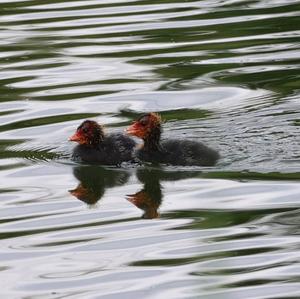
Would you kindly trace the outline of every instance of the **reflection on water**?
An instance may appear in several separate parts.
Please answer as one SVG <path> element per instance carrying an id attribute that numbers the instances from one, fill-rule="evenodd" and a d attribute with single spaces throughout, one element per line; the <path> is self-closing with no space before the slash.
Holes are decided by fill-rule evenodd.
<path id="1" fill-rule="evenodd" d="M 126 171 L 121 171 L 117 169 L 108 169 L 98 166 L 79 166 L 74 168 L 73 173 L 77 180 L 80 182 L 76 188 L 69 191 L 71 194 L 80 200 L 87 203 L 87 204 L 92 205 L 98 202 L 104 194 L 106 189 L 111 188 L 115 186 L 120 186 L 124 184 L 128 181 L 129 175 Z"/>
<path id="2" fill-rule="evenodd" d="M 162 202 L 163 196 L 163 192 L 161 182 L 166 181 L 176 181 L 182 180 L 188 178 L 196 177 L 200 175 L 200 171 L 165 171 L 159 168 L 151 168 L 148 167 L 144 168 L 139 168 L 136 175 L 139 181 L 143 184 L 143 188 L 135 194 L 127 195 L 127 199 L 136 206 L 140 209 L 144 211 L 143 218 L 150 219 L 159 217 L 158 209 Z"/>
<path id="3" fill-rule="evenodd" d="M 70 298 L 104 299 L 133 298 L 204 298 L 282 299 L 300 298 L 299 232 L 300 158 L 299 136 L 300 130 L 299 82 L 300 34 L 299 26 L 300 0 L 206 0 L 198 1 L 98 0 L 76 1 L 0 0 L 0 92 L 0 239 L 0 274 L 1 298 L 47 299 Z M 108 127 L 108 131 L 121 131 L 142 112 L 159 111 L 165 119 L 163 137 L 198 140 L 218 150 L 223 158 L 214 168 L 185 168 L 148 165 L 118 168 L 82 165 L 70 161 L 73 145 L 66 140 L 84 119 L 91 118 Z"/>
<path id="4" fill-rule="evenodd" d="M 158 210 L 163 198 L 162 189 L 160 182 L 160 179 L 157 172 L 156 172 L 151 169 L 147 169 L 138 170 L 137 176 L 139 180 L 143 185 L 143 188 L 139 191 L 131 195 L 127 195 L 127 199 L 133 204 L 140 209 L 144 211 L 142 218 L 151 219 L 159 217 L 159 213 Z"/>
<path id="5" fill-rule="evenodd" d="M 126 195 L 126 199 L 140 209 L 144 211 L 142 218 L 151 219 L 159 217 L 159 213 L 158 210 L 162 202 L 163 196 L 163 192 L 161 182 L 166 181 L 177 181 L 189 178 L 200 176 L 200 171 L 182 171 L 178 172 L 170 171 L 166 171 L 162 168 L 142 167 L 138 167 L 135 174 L 138 180 L 142 185 L 142 189 L 135 193 Z M 115 168 L 106 168 L 94 165 L 90 166 L 84 165 L 86 166 L 76 166 L 73 170 L 73 174 L 79 182 L 76 188 L 69 191 L 73 196 L 89 205 L 94 205 L 102 198 L 106 190 L 107 189 L 126 184 L 131 174 L 128 170 Z"/>

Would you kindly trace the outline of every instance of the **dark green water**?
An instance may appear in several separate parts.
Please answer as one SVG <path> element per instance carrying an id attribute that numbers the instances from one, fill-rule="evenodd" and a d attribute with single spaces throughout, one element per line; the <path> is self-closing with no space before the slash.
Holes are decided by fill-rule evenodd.
<path id="1" fill-rule="evenodd" d="M 130 0 L 38 1 L 0 0 L 0 180 L 0 273 L 1 299 L 47 299 L 70 298 L 74 299 L 179 298 L 229 299 L 300 298 L 300 225 L 300 1 L 278 0 L 134 1 Z M 108 132 L 121 131 L 144 111 L 159 111 L 164 119 L 164 137 L 200 140 L 219 150 L 223 159 L 213 168 L 154 166 L 113 168 L 75 164 L 70 159 L 73 146 L 67 140 L 84 118 L 92 118 L 105 125 Z"/>

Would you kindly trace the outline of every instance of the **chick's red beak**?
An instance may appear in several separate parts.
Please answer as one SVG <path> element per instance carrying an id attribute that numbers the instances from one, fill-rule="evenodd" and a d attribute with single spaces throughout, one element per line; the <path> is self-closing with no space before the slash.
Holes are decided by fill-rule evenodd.
<path id="1" fill-rule="evenodd" d="M 77 131 L 76 130 L 75 134 L 74 134 L 69 138 L 69 142 L 70 141 L 78 142 L 79 144 L 83 144 L 85 143 L 85 139 L 84 136 Z"/>
<path id="2" fill-rule="evenodd" d="M 141 126 L 138 122 L 134 122 L 133 124 L 129 126 L 126 130 L 127 134 L 135 136 L 142 138 L 144 135 L 143 128 Z"/>

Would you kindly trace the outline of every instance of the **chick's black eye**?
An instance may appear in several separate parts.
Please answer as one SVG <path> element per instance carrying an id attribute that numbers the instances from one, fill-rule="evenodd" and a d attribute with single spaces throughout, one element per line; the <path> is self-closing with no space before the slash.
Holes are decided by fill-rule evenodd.
<path id="1" fill-rule="evenodd" d="M 83 128 L 82 129 L 83 133 L 87 133 L 88 131 L 89 130 L 85 127 Z"/>
<path id="2" fill-rule="evenodd" d="M 145 124 L 146 126 L 148 122 L 148 118 L 144 117 L 145 118 L 140 119 L 140 121 L 139 121 L 141 125 L 145 126 Z"/>

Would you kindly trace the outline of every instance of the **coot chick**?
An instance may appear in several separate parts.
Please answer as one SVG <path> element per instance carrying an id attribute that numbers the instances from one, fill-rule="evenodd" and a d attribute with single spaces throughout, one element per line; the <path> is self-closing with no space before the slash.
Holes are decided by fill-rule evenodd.
<path id="1" fill-rule="evenodd" d="M 119 165 L 124 162 L 133 160 L 133 153 L 136 143 L 131 138 L 118 133 L 108 135 L 104 134 L 103 127 L 96 122 L 91 120 L 85 120 L 76 130 L 75 134 L 70 137 L 69 140 L 80 144 L 74 148 L 73 155 L 73 159 L 81 161 L 81 162 L 94 163 L 105 165 Z"/>
<path id="2" fill-rule="evenodd" d="M 129 135 L 132 135 L 143 139 L 144 143 L 142 147 L 136 151 L 136 156 L 142 161 L 157 163 L 162 163 L 171 165 L 194 166 L 213 166 L 217 161 L 219 157 L 218 152 L 199 142 L 188 140 L 178 140 L 174 139 L 161 141 L 161 134 L 162 130 L 161 125 L 161 117 L 156 113 L 149 113 L 142 116 L 131 125 L 126 130 Z"/>

